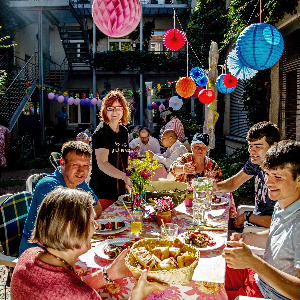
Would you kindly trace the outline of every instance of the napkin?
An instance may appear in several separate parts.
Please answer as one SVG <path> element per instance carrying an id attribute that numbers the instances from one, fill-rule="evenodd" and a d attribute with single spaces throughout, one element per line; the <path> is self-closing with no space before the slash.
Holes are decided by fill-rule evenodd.
<path id="1" fill-rule="evenodd" d="M 197 266 L 194 272 L 192 280 L 199 281 L 203 281 L 219 283 L 224 283 L 225 281 L 225 260 L 221 255 L 209 258 L 200 258 Z"/>

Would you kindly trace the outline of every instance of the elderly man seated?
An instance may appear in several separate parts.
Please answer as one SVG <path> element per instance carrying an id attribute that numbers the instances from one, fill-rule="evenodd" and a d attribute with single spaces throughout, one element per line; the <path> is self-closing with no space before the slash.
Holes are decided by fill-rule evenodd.
<path id="1" fill-rule="evenodd" d="M 140 155 L 145 156 L 145 150 L 149 150 L 156 154 L 156 153 L 160 153 L 160 147 L 159 143 L 157 139 L 151 136 L 151 133 L 149 129 L 145 127 L 144 127 L 140 129 L 139 133 L 139 137 L 134 139 L 129 143 L 129 147 L 133 150 L 138 150 Z"/>
<path id="2" fill-rule="evenodd" d="M 209 150 L 209 135 L 207 134 L 198 133 L 194 135 L 191 145 L 192 153 L 187 153 L 180 156 L 170 167 L 170 172 L 176 177 L 176 181 L 189 182 L 197 176 L 202 177 L 206 177 L 215 179 L 218 181 L 222 180 L 222 175 L 221 170 L 215 161 L 206 156 L 206 155 Z"/>
<path id="3" fill-rule="evenodd" d="M 272 299 L 299 299 L 300 291 L 300 179 L 300 143 L 295 141 L 282 141 L 271 147 L 267 152 L 264 160 L 263 167 L 265 171 L 265 183 L 268 189 L 269 197 L 273 202 L 277 200 L 272 217 L 270 228 L 262 232 L 252 233 L 234 233 L 232 237 L 232 241 L 227 244 L 232 248 L 225 248 L 223 256 L 227 264 L 225 279 L 225 287 L 229 300 L 234 299 L 239 295 Z M 262 259 L 255 255 L 246 244 L 265 248 L 264 258 Z"/>
<path id="4" fill-rule="evenodd" d="M 169 129 L 164 131 L 162 136 L 161 139 L 161 144 L 165 147 L 167 147 L 167 149 L 163 154 L 159 155 L 160 154 L 154 154 L 152 151 L 148 151 L 149 155 L 149 157 L 153 159 L 154 160 L 158 159 L 160 163 L 161 163 L 165 166 L 168 171 L 171 165 L 179 156 L 188 152 L 185 146 L 177 139 L 177 135 L 175 131 L 173 129 Z"/>

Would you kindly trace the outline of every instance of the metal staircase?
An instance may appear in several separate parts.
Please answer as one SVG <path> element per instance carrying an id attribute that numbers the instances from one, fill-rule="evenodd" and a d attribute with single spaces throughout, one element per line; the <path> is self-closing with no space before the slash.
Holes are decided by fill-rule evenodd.
<path id="1" fill-rule="evenodd" d="M 16 122 L 21 114 L 23 109 L 33 93 L 35 89 L 38 84 L 38 64 L 36 63 L 37 59 L 37 53 L 34 53 L 28 60 L 22 68 L 21 70 L 6 90 L 4 95 L 0 99 L 0 115 L 6 119 L 9 123 L 9 128 L 11 131 Z M 31 82 L 30 86 L 27 85 L 30 80 Z"/>
<path id="2" fill-rule="evenodd" d="M 90 51 L 89 42 L 86 29 L 86 25 L 78 14 L 71 2 L 70 3 L 70 9 L 72 13 L 77 21 L 77 25 L 76 23 L 69 24 L 65 23 L 59 23 L 58 28 L 67 59 L 71 70 L 82 70 L 86 69 L 87 70 L 91 69 L 91 58 Z"/>

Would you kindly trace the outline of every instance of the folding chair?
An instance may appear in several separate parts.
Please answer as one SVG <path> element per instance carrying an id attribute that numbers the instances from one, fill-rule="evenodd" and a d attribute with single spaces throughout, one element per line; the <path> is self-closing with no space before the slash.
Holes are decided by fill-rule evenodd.
<path id="1" fill-rule="evenodd" d="M 36 174 L 30 175 L 26 181 L 26 191 L 31 192 L 29 193 L 34 193 L 35 188 L 40 179 L 50 174 L 44 173 L 38 173 L 40 174 Z"/>
<path id="2" fill-rule="evenodd" d="M 57 152 L 52 152 L 49 158 L 50 162 L 55 169 L 60 166 L 60 163 L 61 153 Z"/>
<path id="3" fill-rule="evenodd" d="M 0 264 L 8 267 L 9 271 L 6 283 L 5 288 L 10 286 L 10 281 L 13 270 L 13 268 L 16 264 L 19 251 L 19 247 L 21 240 L 23 230 L 28 213 L 30 205 L 32 198 L 32 194 L 28 192 L 22 192 L 13 195 L 9 197 L 1 204 L 0 209 L 0 241 L 3 249 L 3 253 L 0 252 Z M 5 299 L 6 297 L 6 289 L 5 291 Z"/>

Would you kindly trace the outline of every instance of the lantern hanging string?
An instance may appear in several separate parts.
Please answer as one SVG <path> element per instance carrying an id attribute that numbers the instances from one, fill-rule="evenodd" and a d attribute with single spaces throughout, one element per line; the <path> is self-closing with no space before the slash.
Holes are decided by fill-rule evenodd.
<path id="1" fill-rule="evenodd" d="M 188 53 L 188 48 L 189 44 L 187 40 L 186 43 L 187 41 L 187 78 L 189 75 L 189 71 L 188 64 L 189 60 Z"/>

